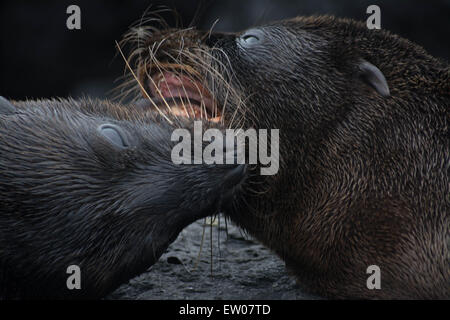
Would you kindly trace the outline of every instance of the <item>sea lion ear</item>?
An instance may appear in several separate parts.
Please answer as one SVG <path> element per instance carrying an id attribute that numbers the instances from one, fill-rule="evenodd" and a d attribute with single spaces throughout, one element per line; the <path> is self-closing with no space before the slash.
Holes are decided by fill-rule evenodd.
<path id="1" fill-rule="evenodd" d="M 358 71 L 361 78 L 381 95 L 381 96 L 386 97 L 390 96 L 389 86 L 388 85 L 385 77 L 381 71 L 374 65 L 365 60 L 360 60 L 358 64 Z"/>
<path id="2" fill-rule="evenodd" d="M 104 138 L 105 138 L 107 142 L 120 149 L 125 149 L 129 147 L 130 145 L 126 135 L 124 131 L 119 126 L 112 124 L 103 124 L 99 126 L 97 130 L 100 135 Z"/>
<path id="3" fill-rule="evenodd" d="M 0 96 L 0 114 L 6 115 L 10 115 L 15 113 L 16 109 L 7 99 L 2 96 Z"/>

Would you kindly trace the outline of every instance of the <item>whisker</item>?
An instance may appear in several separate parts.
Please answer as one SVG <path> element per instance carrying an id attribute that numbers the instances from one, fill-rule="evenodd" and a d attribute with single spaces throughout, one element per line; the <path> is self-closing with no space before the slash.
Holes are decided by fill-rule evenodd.
<path id="1" fill-rule="evenodd" d="M 200 257 L 202 252 L 204 240 L 205 238 L 206 220 L 206 218 L 204 218 L 203 227 L 202 236 L 201 240 L 200 247 L 195 264 L 194 265 L 194 269 L 193 267 L 192 272 L 194 272 L 197 268 L 200 261 Z"/>
<path id="2" fill-rule="evenodd" d="M 160 90 L 158 85 L 157 85 L 153 79 L 148 73 L 147 69 L 145 69 L 145 72 L 148 78 L 152 83 L 154 87 L 157 92 L 157 93 L 160 97 L 166 106 L 170 113 L 172 113 L 172 109 L 171 108 L 167 102 L 165 98 Z M 151 59 L 155 59 L 151 52 Z M 177 116 L 175 113 L 175 117 L 177 118 Z M 164 77 L 164 74 L 163 75 Z"/>
<path id="3" fill-rule="evenodd" d="M 211 34 L 213 29 L 219 21 L 219 19 L 216 19 L 209 30 L 208 34 L 208 38 L 210 38 Z"/>
<path id="4" fill-rule="evenodd" d="M 183 81 L 181 81 L 181 76 L 182 78 L 183 74 L 178 72 L 182 72 L 184 70 L 179 71 L 178 69 L 179 69 L 177 64 L 173 64 L 174 68 L 173 72 L 176 78 L 180 81 L 181 85 L 186 97 L 188 96 L 187 92 L 184 86 Z M 190 100 L 191 99 L 187 99 L 188 102 L 192 113 L 194 118 L 195 118 L 195 112 Z M 168 56 L 176 61 L 173 56 L 168 53 L 166 53 Z M 183 104 L 183 108 L 184 106 L 186 113 L 187 111 L 183 101 L 182 99 Z M 176 67 L 178 68 L 175 68 Z"/>
<path id="5" fill-rule="evenodd" d="M 160 65 L 160 63 L 155 59 L 155 64 L 167 85 L 167 80 L 164 73 L 161 68 Z M 190 117 L 183 99 L 181 99 L 181 102 L 184 109 L 186 113 L 187 117 Z M 178 81 L 179 79 L 182 86 L 182 87 L 187 97 L 187 94 L 183 84 L 181 80 L 177 77 Z M 169 90 L 173 103 L 174 101 L 175 103 L 175 99 L 173 95 L 171 90 Z M 192 106 L 188 98 L 188 101 L 192 110 L 193 110 Z M 164 68 L 163 66 L 164 71 L 168 71 Z M 195 118 L 195 115 L 194 116 Z"/>
<path id="6" fill-rule="evenodd" d="M 127 66 L 138 84 L 144 94 L 151 102 L 158 112 L 171 124 L 173 124 L 173 123 L 158 107 L 153 101 L 139 80 L 136 76 L 134 72 L 131 68 L 120 47 L 117 41 L 116 40 L 116 45 Z"/>

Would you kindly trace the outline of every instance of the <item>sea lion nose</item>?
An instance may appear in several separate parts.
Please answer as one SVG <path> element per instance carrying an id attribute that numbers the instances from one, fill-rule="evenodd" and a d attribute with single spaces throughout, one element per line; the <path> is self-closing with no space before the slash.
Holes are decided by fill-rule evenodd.
<path id="1" fill-rule="evenodd" d="M 248 168 L 247 170 L 247 164 L 238 164 L 237 166 L 229 171 L 224 178 L 224 186 L 228 187 L 229 188 L 232 186 L 236 185 L 243 181 L 246 176 Z"/>
<path id="2" fill-rule="evenodd" d="M 244 182 L 248 174 L 248 168 L 246 164 L 239 164 L 231 169 L 226 175 L 222 183 L 223 189 L 221 210 L 227 211 L 230 207 L 229 206 L 233 203 L 233 199 L 236 195 L 236 188 L 239 188 L 239 185 Z"/>

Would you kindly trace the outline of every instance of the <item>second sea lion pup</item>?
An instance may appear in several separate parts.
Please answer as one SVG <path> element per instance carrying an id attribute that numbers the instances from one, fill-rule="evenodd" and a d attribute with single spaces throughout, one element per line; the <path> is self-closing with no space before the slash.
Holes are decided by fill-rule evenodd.
<path id="1" fill-rule="evenodd" d="M 88 100 L 48 100 L 11 103 L 3 97 L 0 101 L 0 299 L 71 298 L 101 298 L 131 278 L 144 272 L 155 262 L 183 228 L 200 218 L 217 213 L 222 202 L 230 201 L 245 175 L 245 167 L 240 165 L 175 165 L 171 160 L 171 151 L 174 144 L 171 140 L 172 130 L 184 124 L 172 117 L 172 124 L 153 113 L 145 115 L 132 106 L 126 107 L 106 101 Z M 70 278 L 77 270 L 81 276 L 75 289 Z"/>

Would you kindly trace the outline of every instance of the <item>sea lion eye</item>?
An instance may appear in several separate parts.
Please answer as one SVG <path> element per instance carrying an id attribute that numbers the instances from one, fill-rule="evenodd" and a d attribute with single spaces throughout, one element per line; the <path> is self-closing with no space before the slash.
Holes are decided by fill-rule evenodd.
<path id="1" fill-rule="evenodd" d="M 260 43 L 263 39 L 263 34 L 261 30 L 255 29 L 250 29 L 245 32 L 240 36 L 237 39 L 238 43 L 244 48 L 248 48 L 255 45 Z"/>

